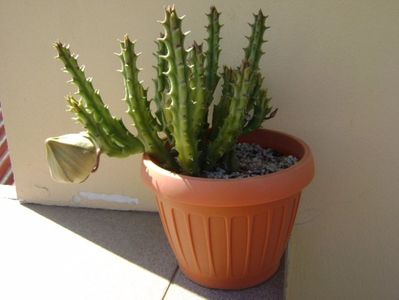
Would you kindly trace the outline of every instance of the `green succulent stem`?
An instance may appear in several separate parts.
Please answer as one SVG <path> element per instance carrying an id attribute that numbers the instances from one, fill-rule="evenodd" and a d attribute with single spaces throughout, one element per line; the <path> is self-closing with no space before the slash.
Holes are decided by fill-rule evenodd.
<path id="1" fill-rule="evenodd" d="M 156 78 L 153 80 L 155 88 L 155 94 L 153 100 L 156 106 L 155 114 L 160 124 L 158 130 L 165 132 L 168 138 L 169 142 L 172 142 L 172 138 L 170 132 L 170 126 L 171 128 L 170 120 L 167 120 L 163 109 L 165 106 L 165 95 L 168 88 L 168 83 L 165 74 L 168 68 L 167 63 L 161 56 L 164 56 L 167 52 L 165 44 L 156 40 L 157 50 L 154 54 L 157 60 L 157 64 L 153 67 L 156 71 Z M 164 36 L 161 32 L 161 39 Z"/>
<path id="2" fill-rule="evenodd" d="M 170 116 L 172 125 L 172 134 L 178 154 L 178 161 L 182 169 L 182 173 L 195 175 L 199 173 L 198 153 L 197 142 L 192 133 L 192 123 L 190 122 L 192 114 L 189 84 L 189 69 L 187 63 L 187 53 L 184 47 L 184 40 L 185 36 L 182 31 L 181 26 L 182 18 L 178 17 L 174 7 L 168 7 L 165 11 L 165 20 L 161 23 L 164 29 L 164 37 L 158 40 L 162 43 L 164 43 L 167 49 L 167 54 L 161 57 L 168 62 L 168 70 L 165 74 L 169 82 L 169 86 L 168 97 L 170 97 L 169 105 L 165 108 L 170 112 Z"/>
<path id="3" fill-rule="evenodd" d="M 91 79 L 87 79 L 84 72 L 84 67 L 80 67 L 77 61 L 77 57 L 73 55 L 68 47 L 59 42 L 54 45 L 58 53 L 58 57 L 63 63 L 65 67 L 65 71 L 69 73 L 72 77 L 72 81 L 78 88 L 77 94 L 81 96 L 81 100 L 79 101 L 69 96 L 67 100 L 70 106 L 70 110 L 75 113 L 77 120 L 81 122 L 88 130 L 91 137 L 92 137 L 103 152 L 110 156 L 119 157 L 125 157 L 129 155 L 143 152 L 144 148 L 141 142 L 127 130 L 122 121 L 112 116 L 107 106 L 104 104 L 98 91 L 94 89 Z"/>
<path id="4" fill-rule="evenodd" d="M 219 22 L 219 18 L 220 14 L 213 5 L 207 15 L 208 19 L 208 24 L 206 27 L 209 36 L 205 39 L 207 43 L 206 60 L 205 72 L 206 76 L 206 87 L 208 91 L 208 105 L 212 102 L 213 98 L 213 94 L 220 79 L 220 77 L 217 72 L 218 70 L 219 58 L 221 50 L 219 44 L 221 39 L 220 34 L 220 30 L 221 26 Z"/>
<path id="5" fill-rule="evenodd" d="M 89 113 L 85 109 L 82 101 L 78 101 L 72 96 L 68 96 L 67 101 L 69 105 L 69 110 L 75 114 L 75 120 L 81 123 L 88 131 L 89 135 L 101 149 L 104 152 L 111 156 L 116 156 L 120 153 L 122 153 L 123 147 L 119 147 L 119 143 L 112 142 L 109 138 L 108 134 L 106 134 L 110 132 L 108 130 L 98 126 Z"/>
<path id="6" fill-rule="evenodd" d="M 254 24 L 249 24 L 251 28 L 251 34 L 248 38 L 249 42 L 248 47 L 244 48 L 245 54 L 245 58 L 249 63 L 253 72 L 259 70 L 259 62 L 261 57 L 265 52 L 262 51 L 262 44 L 266 42 L 263 37 L 265 32 L 268 28 L 265 23 L 268 16 L 264 16 L 262 10 L 259 10 L 258 14 L 254 14 Z"/>
<path id="7" fill-rule="evenodd" d="M 139 70 L 137 67 L 137 58 L 138 56 L 135 52 L 134 45 L 126 35 L 124 39 L 121 43 L 121 53 L 119 56 L 122 62 L 122 73 L 124 78 L 126 95 L 124 99 L 128 105 L 128 113 L 133 120 L 138 133 L 138 137 L 143 144 L 145 149 L 145 152 L 150 154 L 162 164 L 166 164 L 170 168 L 177 169 L 177 165 L 165 146 L 164 142 L 159 137 L 157 133 L 157 122 L 151 113 L 150 108 L 150 103 L 147 98 L 147 92 L 143 87 L 138 78 Z"/>
<path id="8" fill-rule="evenodd" d="M 239 168 L 239 164 L 234 148 L 233 148 L 225 154 L 222 159 L 224 168 L 229 172 L 233 172 L 238 170 Z"/>
<path id="9" fill-rule="evenodd" d="M 217 135 L 210 143 L 208 147 L 207 164 L 209 168 L 213 168 L 216 164 L 228 151 L 232 149 L 238 138 L 242 134 L 242 130 L 244 125 L 247 105 L 249 96 L 250 88 L 252 84 L 251 71 L 250 65 L 244 61 L 239 69 L 233 71 L 232 78 L 233 76 L 233 95 L 229 106 L 228 113 L 218 131 Z"/>
<path id="10" fill-rule="evenodd" d="M 212 126 L 211 139 L 216 137 L 225 118 L 229 112 L 230 102 L 231 104 L 231 99 L 233 95 L 233 70 L 225 65 L 222 75 L 223 82 L 222 89 L 222 95 L 220 101 L 214 108 L 212 119 Z"/>
<path id="11" fill-rule="evenodd" d="M 258 14 L 254 14 L 254 22 L 250 24 L 251 30 L 251 34 L 248 38 L 249 42 L 248 46 L 244 48 L 245 58 L 249 63 L 252 73 L 251 75 L 254 79 L 250 91 L 251 96 L 248 104 L 246 117 L 248 121 L 242 133 L 246 134 L 257 129 L 257 128 L 261 127 L 263 121 L 268 118 L 267 115 L 272 112 L 272 108 L 269 104 L 271 99 L 267 97 L 267 91 L 262 88 L 263 78 L 259 71 L 259 63 L 260 59 L 265 52 L 261 49 L 264 42 L 265 44 L 264 35 L 265 31 L 270 27 L 266 26 L 266 22 L 267 16 L 263 15 L 263 11 L 259 10 Z M 274 113 L 270 115 L 270 118 L 274 116 L 277 110 L 274 110 Z"/>
<path id="12" fill-rule="evenodd" d="M 256 96 L 254 100 L 253 116 L 245 127 L 242 134 L 246 134 L 251 132 L 255 130 L 261 126 L 267 115 L 271 112 L 272 108 L 272 107 L 268 106 L 271 99 L 267 97 L 267 90 L 261 89 L 259 93 Z"/>
<path id="13" fill-rule="evenodd" d="M 204 55 L 202 51 L 202 46 L 195 42 L 190 52 L 190 57 L 189 59 L 191 72 L 190 81 L 191 95 L 192 103 L 192 107 L 191 111 L 192 117 L 191 121 L 192 121 L 193 134 L 196 139 L 199 138 L 200 134 L 201 134 L 205 124 L 208 111 L 207 98 L 207 90 L 205 84 Z"/>
<path id="14" fill-rule="evenodd" d="M 186 51 L 184 44 L 186 34 L 182 30 L 182 18 L 177 15 L 174 6 L 168 6 L 165 10 L 165 18 L 161 23 L 163 31 L 156 41 L 157 48 L 154 54 L 156 58 L 154 85 L 155 89 L 153 98 L 149 99 L 148 92 L 139 79 L 140 70 L 137 66 L 138 55 L 135 50 L 135 43 L 126 36 L 120 43 L 121 51 L 118 55 L 122 65 L 121 72 L 124 80 L 125 94 L 124 100 L 128 108 L 127 112 L 133 121 L 137 134 L 132 134 L 125 126 L 121 119 L 113 116 L 103 101 L 98 91 L 94 89 L 91 79 L 86 77 L 84 67 L 80 67 L 76 58 L 64 44 L 55 43 L 59 58 L 72 78 L 71 82 L 78 87 L 77 96 L 68 96 L 67 100 L 70 110 L 78 121 L 86 128 L 91 141 L 105 154 L 115 157 L 125 157 L 129 155 L 144 152 L 149 154 L 161 165 L 172 171 L 193 176 L 201 176 L 205 170 L 209 170 L 222 165 L 228 170 L 233 171 L 238 167 L 234 146 L 241 135 L 246 134 L 262 126 L 263 121 L 273 117 L 277 110 L 271 107 L 260 68 L 260 60 L 263 54 L 264 34 L 267 29 L 266 22 L 267 17 L 260 11 L 255 15 L 247 45 L 244 49 L 244 58 L 238 69 L 225 66 L 220 74 L 219 67 L 221 33 L 220 14 L 213 5 L 207 15 L 208 22 L 204 51 L 201 43 L 194 42 L 193 47 Z M 208 117 L 214 97 L 215 91 L 220 80 L 222 80 L 221 96 L 217 104 L 213 106 L 212 122 L 208 125 Z M 81 180 L 84 176 L 80 176 L 73 182 Z M 150 110 L 154 103 L 155 112 Z M 61 166 L 69 165 L 62 161 Z"/>

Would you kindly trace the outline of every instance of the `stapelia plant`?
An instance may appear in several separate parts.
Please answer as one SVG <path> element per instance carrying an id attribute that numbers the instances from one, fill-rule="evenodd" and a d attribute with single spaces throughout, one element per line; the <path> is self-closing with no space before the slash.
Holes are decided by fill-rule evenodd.
<path id="1" fill-rule="evenodd" d="M 232 68 L 224 65 L 221 74 L 219 70 L 220 42 L 220 33 L 219 12 L 212 6 L 208 18 L 206 48 L 195 42 L 187 51 L 184 44 L 186 34 L 182 30 L 182 19 L 178 16 L 173 6 L 165 9 L 165 18 L 161 23 L 164 31 L 156 41 L 157 47 L 155 54 L 157 60 L 154 97 L 150 100 L 147 90 L 139 79 L 138 55 L 135 50 L 135 43 L 126 36 L 120 43 L 121 51 L 118 55 L 121 61 L 121 72 L 124 78 L 125 98 L 129 114 L 137 131 L 137 135 L 133 135 L 125 126 L 120 119 L 115 118 L 104 103 L 98 91 L 94 89 L 91 79 L 86 77 L 83 67 L 79 66 L 77 59 L 71 52 L 69 47 L 59 42 L 55 44 L 59 59 L 63 62 L 65 69 L 72 77 L 71 82 L 77 86 L 79 99 L 72 96 L 67 96 L 67 102 L 76 119 L 86 128 L 88 136 L 99 151 L 113 157 L 123 157 L 143 152 L 147 153 L 162 166 L 175 172 L 199 177 L 203 170 L 211 169 L 220 164 L 230 167 L 234 165 L 234 157 L 233 146 L 241 135 L 246 134 L 260 127 L 263 121 L 274 116 L 277 110 L 272 110 L 266 88 L 261 87 L 264 79 L 259 70 L 259 62 L 263 53 L 262 48 L 264 32 L 268 28 L 265 24 L 266 18 L 260 10 L 254 17 L 247 46 L 244 50 L 244 58 L 240 66 Z M 213 113 L 209 117 L 216 87 L 221 79 L 221 97 L 213 107 Z M 153 100 L 156 110 L 154 115 L 149 107 Z M 49 156 L 58 156 L 53 146 L 53 151 L 47 151 Z M 52 160 L 54 165 L 57 160 L 65 160 L 65 155 Z M 50 137 L 46 145 L 52 142 Z"/>

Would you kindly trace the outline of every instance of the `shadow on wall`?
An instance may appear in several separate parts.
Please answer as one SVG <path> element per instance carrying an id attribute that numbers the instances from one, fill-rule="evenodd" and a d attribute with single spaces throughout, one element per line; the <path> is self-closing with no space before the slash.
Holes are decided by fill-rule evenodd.
<path id="1" fill-rule="evenodd" d="M 158 275 L 168 279 L 172 279 L 174 284 L 208 299 L 266 299 L 277 300 L 282 299 L 283 283 L 283 265 L 276 275 L 267 282 L 256 287 L 238 291 L 223 291 L 204 288 L 192 282 L 179 271 L 176 273 L 177 263 L 166 239 L 158 213 L 121 211 L 65 207 L 47 206 L 32 204 L 23 204 L 24 206 L 45 217 L 117 255 Z"/>

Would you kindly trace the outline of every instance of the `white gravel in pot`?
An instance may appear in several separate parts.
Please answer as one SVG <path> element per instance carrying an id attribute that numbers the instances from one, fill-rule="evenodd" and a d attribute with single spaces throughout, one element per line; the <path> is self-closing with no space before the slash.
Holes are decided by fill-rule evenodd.
<path id="1" fill-rule="evenodd" d="M 286 156 L 270 148 L 263 149 L 260 145 L 244 143 L 237 143 L 234 148 L 237 158 L 238 167 L 236 171 L 230 172 L 222 167 L 218 167 L 212 171 L 205 171 L 202 175 L 203 177 L 220 179 L 243 178 L 251 177 L 273 173 L 283 169 L 288 168 L 296 163 L 298 159 L 291 155 Z"/>

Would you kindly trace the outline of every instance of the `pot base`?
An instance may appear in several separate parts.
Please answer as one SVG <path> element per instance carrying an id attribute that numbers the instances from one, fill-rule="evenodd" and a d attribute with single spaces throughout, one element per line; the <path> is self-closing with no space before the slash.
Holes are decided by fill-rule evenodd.
<path id="1" fill-rule="evenodd" d="M 268 268 L 264 272 L 253 277 L 247 276 L 243 277 L 231 278 L 222 278 L 218 279 L 214 277 L 202 276 L 197 273 L 193 273 L 188 270 L 183 268 L 179 266 L 183 274 L 195 283 L 207 288 L 219 289 L 226 290 L 239 290 L 254 287 L 263 283 L 273 277 L 277 272 L 279 270 L 280 264 L 276 264 L 278 265 Z"/>

